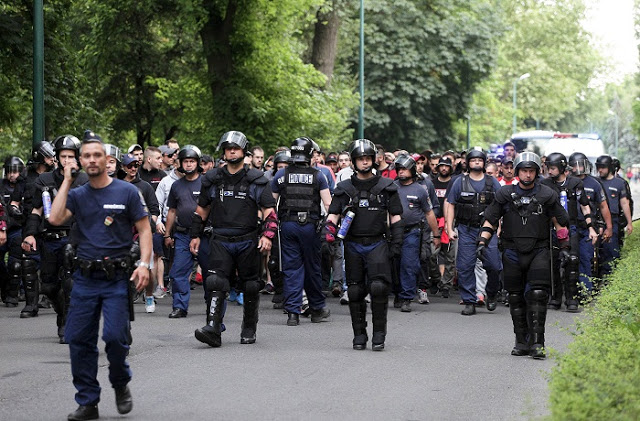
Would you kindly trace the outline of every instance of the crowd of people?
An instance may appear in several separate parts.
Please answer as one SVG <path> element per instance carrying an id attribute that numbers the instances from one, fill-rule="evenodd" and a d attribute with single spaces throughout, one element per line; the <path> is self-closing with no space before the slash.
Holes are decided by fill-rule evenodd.
<path id="1" fill-rule="evenodd" d="M 2 300 L 8 308 L 24 303 L 19 318 L 37 317 L 40 308 L 54 307 L 59 341 L 70 345 L 78 409 L 69 419 L 97 419 L 97 327 L 101 307 L 105 316 L 118 321 L 105 336 L 120 413 L 131 411 L 131 395 L 126 385 L 131 374 L 125 359 L 131 339 L 129 325 L 134 301 L 144 302 L 146 313 L 155 313 L 157 299 L 172 299 L 171 319 L 188 317 L 192 291 L 203 296 L 207 306 L 205 325 L 195 331 L 195 339 L 212 347 L 221 347 L 226 307 L 232 301 L 244 306 L 240 343 L 255 343 L 261 295 L 271 297 L 273 308 L 286 313 L 286 326 L 299 326 L 303 315 L 313 323 L 331 321 L 326 301 L 331 295 L 350 308 L 354 350 L 364 350 L 368 344 L 367 306 L 372 316 L 372 350 L 384 350 L 389 306 L 407 314 L 415 304 L 424 305 L 435 295 L 448 299 L 459 294 L 462 316 L 473 316 L 479 307 L 493 312 L 499 304 L 509 307 L 516 337 L 512 355 L 545 359 L 544 331 L 547 309 L 577 312 L 610 271 L 626 236 L 631 234 L 633 205 L 629 184 L 619 176 L 620 161 L 606 154 L 595 160 L 597 177 L 588 158 L 579 151 L 567 157 L 557 152 L 542 158 L 529 151 L 517 152 L 512 142 L 504 145 L 504 155 L 488 157 L 480 148 L 459 152 L 388 150 L 366 139 L 355 140 L 345 151 L 325 152 L 311 138 L 301 137 L 267 155 L 260 146 L 251 146 L 243 132 L 225 132 L 216 148 L 217 160 L 192 145 L 181 146 L 172 138 L 159 147 L 133 144 L 125 152 L 88 130 L 81 141 L 72 134 L 41 142 L 26 164 L 19 156 L 6 157 L 0 192 L 0 236 Z M 95 356 L 95 362 L 82 360 L 87 353 Z"/>

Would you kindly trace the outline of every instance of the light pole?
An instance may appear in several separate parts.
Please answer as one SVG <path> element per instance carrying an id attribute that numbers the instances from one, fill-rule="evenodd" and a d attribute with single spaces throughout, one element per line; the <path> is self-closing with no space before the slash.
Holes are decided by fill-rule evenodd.
<path id="1" fill-rule="evenodd" d="M 43 0 L 34 0 L 33 5 L 34 9 L 33 14 L 33 25 L 34 29 L 33 48 L 34 55 L 33 66 L 33 126 L 32 149 L 34 151 L 36 147 L 44 138 L 44 58 Z"/>
<path id="2" fill-rule="evenodd" d="M 364 138 L 364 0 L 360 0 L 360 29 L 359 60 L 359 83 L 360 101 L 359 108 L 358 131 L 358 138 Z"/>
<path id="3" fill-rule="evenodd" d="M 614 144 L 615 154 L 616 158 L 619 154 L 618 148 L 619 128 L 619 122 L 617 113 L 616 113 L 610 109 L 608 112 L 610 115 L 614 116 L 615 120 L 615 142 Z"/>
<path id="4" fill-rule="evenodd" d="M 513 132 L 515 135 L 517 128 L 516 129 L 517 120 L 517 84 L 520 80 L 521 81 L 530 77 L 530 73 L 525 73 L 518 78 L 514 80 L 513 85 Z"/>

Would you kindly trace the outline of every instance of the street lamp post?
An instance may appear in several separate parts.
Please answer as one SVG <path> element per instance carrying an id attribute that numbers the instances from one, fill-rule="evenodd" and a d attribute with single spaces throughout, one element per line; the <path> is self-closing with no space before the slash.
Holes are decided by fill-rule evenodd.
<path id="1" fill-rule="evenodd" d="M 359 83 L 360 101 L 359 108 L 358 131 L 358 136 L 360 139 L 364 138 L 364 0 L 360 0 L 360 24 L 359 57 Z"/>
<path id="2" fill-rule="evenodd" d="M 517 84 L 520 80 L 521 81 L 530 77 L 530 73 L 525 73 L 518 78 L 514 80 L 513 87 L 513 132 L 515 135 L 517 128 L 516 129 L 517 122 Z"/>

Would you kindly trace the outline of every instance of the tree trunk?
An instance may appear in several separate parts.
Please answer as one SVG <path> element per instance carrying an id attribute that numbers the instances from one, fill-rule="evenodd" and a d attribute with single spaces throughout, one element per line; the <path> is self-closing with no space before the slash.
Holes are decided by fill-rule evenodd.
<path id="1" fill-rule="evenodd" d="M 318 10 L 313 40 L 312 49 L 311 64 L 319 71 L 326 75 L 327 79 L 327 86 L 330 85 L 335 63 L 337 50 L 338 32 L 340 24 L 340 20 L 337 9 L 338 0 L 333 0 L 331 10 L 325 12 Z"/>
<path id="2" fill-rule="evenodd" d="M 208 19 L 200 31 L 200 35 L 203 45 L 203 49 L 207 62 L 208 72 L 214 103 L 224 90 L 225 83 L 232 73 L 233 69 L 233 61 L 231 44 L 230 39 L 233 29 L 234 20 L 238 6 L 238 0 L 228 0 L 225 16 L 222 16 L 219 6 L 217 8 L 214 0 L 203 0 L 203 5 L 208 14 Z"/>

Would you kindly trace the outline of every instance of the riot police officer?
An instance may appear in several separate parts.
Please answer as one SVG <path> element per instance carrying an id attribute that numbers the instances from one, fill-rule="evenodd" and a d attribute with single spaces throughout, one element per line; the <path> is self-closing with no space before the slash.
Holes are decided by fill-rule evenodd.
<path id="1" fill-rule="evenodd" d="M 372 350 L 379 351 L 384 349 L 387 330 L 388 295 L 391 283 L 390 250 L 396 256 L 400 256 L 404 232 L 404 224 L 401 218 L 402 206 L 397 193 L 397 187 L 391 179 L 372 173 L 377 152 L 375 145 L 368 139 L 358 139 L 351 144 L 349 150 L 355 171 L 351 178 L 340 182 L 336 188 L 327 219 L 324 233 L 326 241 L 333 242 L 338 232 L 337 224 L 343 216 L 341 230 L 348 224 L 348 217 L 353 214 L 352 221 L 344 239 L 344 247 L 346 278 L 348 287 L 349 307 L 354 335 L 353 348 L 357 350 L 364 350 L 368 342 L 365 298 L 370 292 L 373 330 Z M 388 219 L 390 223 L 391 241 L 390 246 L 385 239 Z"/>
<path id="2" fill-rule="evenodd" d="M 17 307 L 18 303 L 19 289 L 22 272 L 21 258 L 22 254 L 21 243 L 21 226 L 24 218 L 21 210 L 11 199 L 14 194 L 21 197 L 25 186 L 22 176 L 25 168 L 24 162 L 18 156 L 9 156 L 4 160 L 4 176 L 0 183 L 0 274 L 2 278 L 0 282 L 2 301 L 9 307 Z M 6 267 L 4 257 L 8 251 L 9 256 Z"/>
<path id="3" fill-rule="evenodd" d="M 320 258 L 320 240 L 316 230 L 321 217 L 321 206 L 329 208 L 331 197 L 327 179 L 318 169 L 310 166 L 314 150 L 313 140 L 305 137 L 295 139 L 291 146 L 291 165 L 277 172 L 271 182 L 271 188 L 278 205 L 278 218 L 281 224 L 280 241 L 284 279 L 284 307 L 288 315 L 287 326 L 298 326 L 302 306 L 303 290 L 306 292 L 311 310 L 311 321 L 315 323 L 325 320 L 330 314 L 325 305 L 325 297 L 322 291 L 322 284 Z"/>
<path id="4" fill-rule="evenodd" d="M 633 216 L 634 210 L 634 204 L 631 189 L 628 181 L 619 175 L 619 172 L 621 168 L 621 164 L 619 159 L 616 156 L 612 157 L 613 171 L 615 177 L 620 179 L 624 183 L 627 197 L 629 201 L 629 206 L 631 215 Z M 619 237 L 618 239 L 619 243 L 619 247 L 622 248 L 624 240 L 625 229 L 627 225 L 627 220 L 622 214 L 619 218 Z"/>
<path id="5" fill-rule="evenodd" d="M 255 344 L 259 304 L 259 293 L 264 286 L 260 272 L 261 253 L 267 253 L 271 247 L 271 240 L 275 237 L 277 229 L 277 216 L 274 210 L 275 202 L 267 179 L 262 171 L 252 169 L 243 164 L 249 145 L 246 135 L 237 131 L 224 133 L 217 148 L 223 151 L 227 165 L 207 172 L 202 182 L 201 192 L 191 226 L 190 235 L 192 239 L 190 243 L 191 252 L 197 255 L 204 226 L 207 219 L 212 227 L 208 275 L 204 281 L 207 304 L 206 325 L 195 332 L 196 339 L 213 347 L 221 347 L 221 334 L 225 329 L 223 322 L 226 298 L 231 286 L 231 280 L 237 272 L 237 289 L 244 292 L 244 309 L 241 337 L 241 344 Z M 261 232 L 259 232 L 259 211 L 264 218 Z"/>
<path id="6" fill-rule="evenodd" d="M 55 226 L 50 224 L 48 220 L 50 210 L 46 200 L 47 194 L 53 202 L 64 179 L 64 166 L 71 162 L 78 163 L 80 142 L 75 136 L 69 135 L 58 136 L 54 142 L 55 153 L 59 166 L 56 170 L 41 174 L 35 182 L 35 192 L 32 203 L 33 209 L 27 219 L 23 233 L 22 249 L 28 252 L 37 250 L 36 235 L 42 239 L 41 258 L 41 292 L 47 296 L 51 301 L 57 314 L 58 335 L 60 339 L 60 343 L 64 343 L 64 327 L 71 290 L 71 279 L 67 276 L 60 280 L 60 275 L 63 271 L 64 255 L 65 246 L 69 243 L 69 237 L 73 222 L 69 220 L 63 224 Z M 74 180 L 70 187 L 74 188 L 83 185 L 89 180 L 85 172 L 74 171 Z"/>
<path id="7" fill-rule="evenodd" d="M 106 169 L 109 176 L 114 177 L 118 177 L 118 173 L 121 171 L 122 167 L 121 154 L 120 150 L 117 146 L 110 144 L 104 144 L 105 149 L 107 157 L 107 167 Z"/>
<path id="8" fill-rule="evenodd" d="M 569 239 L 570 249 L 562 252 L 563 259 L 555 252 L 552 257 L 555 262 L 554 266 L 552 295 L 549 304 L 550 308 L 559 309 L 561 305 L 564 286 L 565 304 L 568 312 L 578 312 L 579 255 L 578 212 L 578 205 L 585 217 L 584 225 L 588 230 L 588 239 L 593 245 L 597 241 L 598 235 L 595 230 L 595 218 L 591 211 L 589 199 L 584 192 L 584 187 L 581 179 L 566 174 L 567 162 L 565 155 L 558 153 L 552 153 L 547 156 L 545 163 L 549 177 L 544 179 L 541 183 L 553 189 L 561 200 L 561 204 L 568 213 L 569 217 Z M 564 266 L 564 279 L 560 278 L 560 266 Z"/>
<path id="9" fill-rule="evenodd" d="M 613 161 L 611 155 L 602 155 L 596 159 L 596 167 L 608 198 L 612 221 L 612 236 L 610 241 L 602 243 L 602 254 L 601 254 L 603 266 L 602 271 L 603 275 L 609 274 L 612 270 L 611 266 L 611 262 L 620 256 L 619 241 L 619 220 L 624 217 L 626 220 L 626 230 L 630 235 L 633 230 L 629 201 L 625 184 L 620 178 L 614 177 Z"/>
<path id="10" fill-rule="evenodd" d="M 515 157 L 514 166 L 520 183 L 504 186 L 498 191 L 495 198 L 485 211 L 485 221 L 481 229 L 476 252 L 480 255 L 484 255 L 490 240 L 498 226 L 500 218 L 503 218 L 501 236 L 504 249 L 503 258 L 505 287 L 509 293 L 509 306 L 515 333 L 515 346 L 510 353 L 515 356 L 531 355 L 534 359 L 542 359 L 546 358 L 544 334 L 550 283 L 550 250 L 549 246 L 550 226 L 555 217 L 558 239 L 562 247 L 568 247 L 568 214 L 560 204 L 556 192 L 538 181 L 542 166 L 540 158 L 532 152 L 524 152 Z"/>
<path id="11" fill-rule="evenodd" d="M 480 150 L 472 149 L 466 155 L 466 165 L 469 173 L 456 178 L 451 186 L 445 202 L 445 213 L 447 233 L 451 239 L 458 239 L 458 247 L 456 265 L 458 272 L 458 282 L 461 298 L 465 306 L 460 314 L 468 316 L 476 313 L 475 305 L 477 301 L 475 268 L 476 264 L 475 247 L 485 210 L 493 200 L 496 192 L 500 189 L 500 185 L 495 178 L 484 174 L 484 167 L 487 159 L 485 153 Z M 497 246 L 497 237 L 487 244 L 487 249 L 482 262 L 488 278 L 486 287 L 487 297 L 487 310 L 494 311 L 497 305 L 497 294 L 499 290 L 499 273 L 502 269 Z M 457 225 L 458 232 L 454 231 L 454 218 Z"/>

